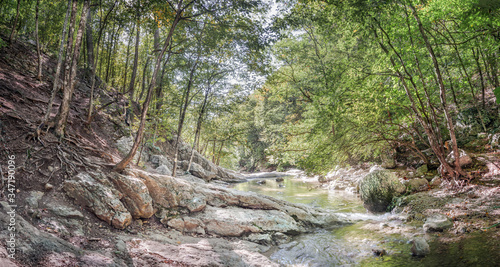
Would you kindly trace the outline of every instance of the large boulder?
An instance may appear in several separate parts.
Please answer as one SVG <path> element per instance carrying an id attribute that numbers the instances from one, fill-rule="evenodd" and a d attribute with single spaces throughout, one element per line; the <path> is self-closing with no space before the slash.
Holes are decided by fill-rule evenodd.
<path id="1" fill-rule="evenodd" d="M 360 196 L 364 203 L 365 208 L 373 212 L 384 212 L 390 204 L 393 198 L 400 195 L 406 191 L 405 186 L 399 182 L 398 177 L 393 172 L 382 170 L 376 170 L 366 175 L 361 181 L 359 187 Z"/>
<path id="2" fill-rule="evenodd" d="M 124 136 L 117 140 L 116 139 L 115 145 L 117 148 L 121 156 L 125 157 L 130 151 L 134 143 L 134 138 L 131 136 Z M 133 158 L 133 162 L 136 163 L 139 158 L 139 155 L 141 155 L 141 162 L 144 162 L 148 160 L 148 154 L 144 152 L 141 153 L 135 153 L 134 157 Z"/>
<path id="3" fill-rule="evenodd" d="M 173 166 L 169 159 L 163 155 L 152 155 L 149 160 L 153 166 L 153 167 L 157 168 L 163 165 L 167 167 L 170 171 L 173 167 Z"/>
<path id="4" fill-rule="evenodd" d="M 123 195 L 122 200 L 129 211 L 134 218 L 147 218 L 151 217 L 154 213 L 152 199 L 149 193 L 148 189 L 142 180 L 136 177 L 132 176 L 126 176 L 115 173 L 113 173 L 108 176 L 111 180 L 115 186 Z"/>
<path id="5" fill-rule="evenodd" d="M 179 164 L 183 170 L 188 171 L 193 175 L 200 178 L 206 180 L 204 181 L 209 181 L 215 178 L 216 178 L 216 174 L 212 171 L 206 170 L 200 165 L 194 162 L 192 162 L 190 167 L 189 165 L 189 161 L 181 161 Z M 189 170 L 188 169 L 189 166 Z"/>
<path id="6" fill-rule="evenodd" d="M 193 217 L 202 221 L 208 233 L 224 236 L 240 236 L 247 233 L 288 232 L 295 233 L 304 231 L 291 216 L 281 211 L 275 210 L 250 210 L 236 207 L 218 208 L 209 206 L 205 211 L 197 214 Z"/>
<path id="7" fill-rule="evenodd" d="M 80 204 L 89 208 L 98 218 L 119 229 L 123 229 L 131 224 L 132 217 L 129 211 L 128 211 L 120 200 L 124 195 L 114 188 L 101 173 L 80 173 L 73 178 L 73 180 L 64 181 L 63 188 L 68 196 L 76 200 Z"/>

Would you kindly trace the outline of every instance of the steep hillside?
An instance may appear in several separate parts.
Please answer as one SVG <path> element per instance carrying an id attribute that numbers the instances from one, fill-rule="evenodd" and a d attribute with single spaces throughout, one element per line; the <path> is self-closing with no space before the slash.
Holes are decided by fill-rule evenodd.
<path id="1" fill-rule="evenodd" d="M 325 226 L 340 223 L 339 217 L 316 209 L 250 193 L 234 191 L 208 181 L 222 180 L 217 183 L 241 180 L 239 175 L 219 167 L 195 152 L 191 174 L 185 172 L 191 152 L 189 146 L 182 144 L 180 151 L 180 178 L 168 176 L 171 166 L 172 140 L 158 145 L 164 151 L 154 151 L 146 147 L 142 151 L 139 166 L 133 164 L 121 174 L 111 169 L 130 149 L 132 138 L 123 118 L 124 98 L 112 88 L 98 89 L 99 102 L 107 108 L 101 109 L 89 126 L 84 123 L 89 97 L 89 84 L 84 71 L 78 71 L 80 79 L 73 99 L 66 136 L 59 139 L 47 125 L 40 125 L 48 103 L 52 86 L 54 59 L 44 55 L 44 83 L 34 79 L 34 53 L 31 45 L 18 42 L 0 49 L 0 115 L 3 176 L 11 167 L 16 172 L 9 176 L 8 184 L 2 184 L 0 238 L 5 241 L 0 248 L 0 266 L 155 266 L 242 266 L 248 264 L 259 266 L 275 266 L 263 253 L 273 245 L 288 241 L 291 235 L 307 231 L 312 226 Z M 51 113 L 55 116 L 62 95 L 58 92 Z"/>

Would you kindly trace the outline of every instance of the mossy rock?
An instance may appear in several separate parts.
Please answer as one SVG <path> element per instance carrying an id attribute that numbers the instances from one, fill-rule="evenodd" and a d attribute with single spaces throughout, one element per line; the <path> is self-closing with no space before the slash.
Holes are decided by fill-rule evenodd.
<path id="1" fill-rule="evenodd" d="M 403 194 L 406 190 L 405 186 L 400 183 L 395 173 L 384 170 L 376 170 L 366 175 L 360 183 L 359 188 L 360 195 L 366 209 L 373 212 L 385 212 L 391 203 L 393 198 Z"/>

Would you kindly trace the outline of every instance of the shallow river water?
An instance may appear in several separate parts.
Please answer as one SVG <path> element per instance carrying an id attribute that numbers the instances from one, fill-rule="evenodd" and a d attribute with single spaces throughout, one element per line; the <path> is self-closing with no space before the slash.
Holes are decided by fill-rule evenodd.
<path id="1" fill-rule="evenodd" d="M 276 178 L 260 179 L 254 179 L 247 182 L 234 185 L 237 190 L 254 192 L 297 203 L 301 203 L 330 210 L 334 213 L 345 214 L 360 221 L 353 224 L 346 224 L 339 226 L 333 226 L 329 229 L 317 229 L 309 233 L 296 236 L 289 242 L 271 250 L 267 254 L 272 260 L 284 266 L 413 266 L 482 266 L 485 261 L 481 259 L 482 252 L 480 248 L 482 237 L 472 238 L 465 245 L 471 247 L 472 254 L 468 255 L 460 248 L 456 250 L 449 246 L 443 247 L 438 244 L 429 243 L 433 252 L 425 258 L 411 257 L 411 245 L 408 236 L 403 236 L 399 230 L 404 228 L 401 221 L 389 220 L 389 213 L 376 215 L 367 213 L 358 196 L 343 191 L 322 189 L 294 177 L 284 177 L 284 182 L 276 182 Z M 380 257 L 374 255 L 373 250 L 382 250 L 387 251 L 387 255 Z M 487 264 L 483 266 L 496 266 L 492 265 Z M 464 256 L 469 258 L 464 261 Z M 394 229 L 399 231 L 390 231 Z"/>

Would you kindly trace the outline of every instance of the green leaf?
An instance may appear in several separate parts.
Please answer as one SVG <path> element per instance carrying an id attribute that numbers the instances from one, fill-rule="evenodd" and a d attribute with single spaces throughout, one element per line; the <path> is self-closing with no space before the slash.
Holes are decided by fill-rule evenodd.
<path id="1" fill-rule="evenodd" d="M 496 98 L 496 103 L 499 104 L 500 104 L 500 87 L 496 87 L 494 90 L 494 94 Z"/>

